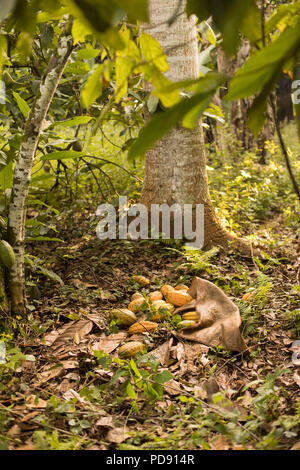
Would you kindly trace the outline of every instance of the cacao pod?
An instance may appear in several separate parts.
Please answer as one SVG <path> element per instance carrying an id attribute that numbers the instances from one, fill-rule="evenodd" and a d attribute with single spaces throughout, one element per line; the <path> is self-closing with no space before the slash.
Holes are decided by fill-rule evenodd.
<path id="1" fill-rule="evenodd" d="M 160 290 L 163 296 L 165 297 L 167 292 L 169 291 L 173 291 L 175 289 L 171 286 L 169 285 L 166 285 L 162 286 L 161 290 Z"/>
<path id="2" fill-rule="evenodd" d="M 141 293 L 137 292 L 135 293 L 131 296 L 132 301 L 133 300 L 134 300 L 138 298 L 143 298 L 143 295 Z"/>
<path id="3" fill-rule="evenodd" d="M 150 280 L 143 276 L 139 275 L 136 275 L 132 276 L 132 278 L 136 283 L 144 287 L 149 286 L 150 284 Z"/>
<path id="4" fill-rule="evenodd" d="M 253 294 L 251 293 L 247 293 L 243 295 L 242 300 L 245 301 L 251 300 L 253 298 Z"/>
<path id="5" fill-rule="evenodd" d="M 199 321 L 198 316 L 196 312 L 197 311 L 191 311 L 189 312 L 188 312 L 182 315 L 183 320 L 192 320 L 196 322 L 198 322 Z"/>
<path id="6" fill-rule="evenodd" d="M 144 297 L 140 297 L 131 301 L 129 305 L 128 304 L 128 309 L 135 313 L 139 312 L 141 310 L 142 306 L 145 302 L 145 301 Z"/>
<path id="7" fill-rule="evenodd" d="M 135 357 L 137 353 L 143 350 L 144 348 L 144 344 L 140 342 L 136 341 L 132 341 L 125 344 L 120 347 L 118 351 L 118 354 L 120 358 L 128 358 Z"/>
<path id="8" fill-rule="evenodd" d="M 196 322 L 192 320 L 184 320 L 180 322 L 179 322 L 177 326 L 180 328 L 187 328 L 192 326 L 196 324 Z"/>
<path id="9" fill-rule="evenodd" d="M 149 299 L 153 302 L 160 300 L 164 299 L 163 298 L 163 296 L 161 292 L 159 291 L 154 291 L 149 294 Z"/>
<path id="10" fill-rule="evenodd" d="M 127 309 L 112 309 L 110 313 L 110 317 L 113 319 L 118 320 L 119 324 L 124 325 L 130 325 L 134 324 L 137 320 L 137 319 L 135 315 L 131 310 Z"/>
<path id="11" fill-rule="evenodd" d="M 184 291 L 190 290 L 189 289 L 189 287 L 183 284 L 180 284 L 176 286 L 175 289 L 175 290 Z"/>
<path id="12" fill-rule="evenodd" d="M 154 302 L 153 301 L 153 306 L 156 310 L 156 312 L 152 315 L 151 320 L 155 321 L 162 321 L 168 314 L 168 313 L 172 314 L 175 308 L 174 306 L 168 303 L 163 300 L 158 300 Z"/>
<path id="13" fill-rule="evenodd" d="M 1 240 L 0 245 L 0 259 L 3 264 L 6 268 L 11 269 L 15 262 L 15 254 L 10 244 L 4 240 Z"/>
<path id="14" fill-rule="evenodd" d="M 137 322 L 130 326 L 130 327 L 128 330 L 129 335 L 143 333 L 147 332 L 152 333 L 157 329 L 158 325 L 156 322 L 146 321 L 147 320 L 143 321 Z"/>
<path id="15" fill-rule="evenodd" d="M 178 307 L 183 306 L 187 304 L 193 300 L 193 299 L 190 295 L 185 292 L 172 290 L 173 291 L 168 291 L 166 294 L 166 301 Z"/>

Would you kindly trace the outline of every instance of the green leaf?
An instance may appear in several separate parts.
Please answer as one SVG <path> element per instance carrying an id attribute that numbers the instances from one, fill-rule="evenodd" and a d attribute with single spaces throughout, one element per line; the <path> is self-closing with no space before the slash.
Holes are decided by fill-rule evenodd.
<path id="1" fill-rule="evenodd" d="M 230 100 L 248 97 L 263 90 L 268 83 L 270 84 L 274 82 L 274 78 L 281 72 L 286 62 L 297 54 L 300 48 L 300 20 L 298 20 L 295 26 L 287 29 L 273 42 L 265 48 L 257 52 L 252 56 L 248 60 L 245 64 L 235 75 L 230 85 L 229 92 L 225 99 Z"/>
<path id="2" fill-rule="evenodd" d="M 62 121 L 58 121 L 54 122 L 51 126 L 48 127 L 52 128 L 57 126 L 66 127 L 70 127 L 82 125 L 89 123 L 93 118 L 90 116 L 76 116 L 76 117 L 66 120 Z"/>
<path id="3" fill-rule="evenodd" d="M 127 13 L 129 22 L 134 22 L 137 20 L 144 21 L 142 22 L 147 22 L 149 18 L 148 13 L 148 0 L 115 0 L 116 4 L 121 8 Z"/>
<path id="4" fill-rule="evenodd" d="M 79 60 L 87 60 L 95 58 L 100 54 L 100 49 L 94 49 L 90 47 L 86 47 L 86 48 L 79 50 L 76 55 L 76 59 Z"/>
<path id="5" fill-rule="evenodd" d="M 212 16 L 215 25 L 221 32 L 223 36 L 223 47 L 228 54 L 235 53 L 240 42 L 240 31 L 247 35 L 251 41 L 257 40 L 260 36 L 260 14 L 255 1 L 256 0 L 187 0 L 187 15 L 196 14 L 201 22 Z"/>
<path id="6" fill-rule="evenodd" d="M 126 390 L 127 394 L 130 398 L 134 400 L 136 399 L 136 395 L 135 391 L 132 386 L 130 382 L 129 381 L 126 387 Z"/>
<path id="7" fill-rule="evenodd" d="M 29 114 L 30 110 L 30 108 L 26 102 L 17 92 L 13 92 L 13 95 L 16 101 L 21 112 L 25 118 L 27 118 Z"/>
<path id="8" fill-rule="evenodd" d="M 42 161 L 49 160 L 55 160 L 74 159 L 79 158 L 84 156 L 87 154 L 84 152 L 78 152 L 71 150 L 66 150 L 64 151 L 59 151 L 50 153 L 46 155 L 41 158 Z"/>
<path id="9" fill-rule="evenodd" d="M 143 32 L 140 36 L 139 41 L 142 53 L 146 61 L 152 65 L 155 65 L 161 72 L 165 72 L 169 70 L 169 65 L 167 59 L 159 42 L 154 38 L 150 35 Z"/>
<path id="10" fill-rule="evenodd" d="M 102 93 L 102 77 L 104 70 L 104 65 L 100 64 L 88 79 L 86 84 L 82 92 L 82 101 L 84 106 L 88 109 L 97 99 Z"/>
<path id="11" fill-rule="evenodd" d="M 54 238 L 43 236 L 38 236 L 36 237 L 27 237 L 26 240 L 33 241 L 41 241 L 60 242 L 64 242 L 63 240 L 58 238 Z"/>
<path id="12" fill-rule="evenodd" d="M 276 28 L 280 27 L 280 30 L 294 21 L 296 16 L 300 14 L 300 3 L 296 2 L 295 4 L 279 5 L 278 6 L 273 14 L 266 23 L 265 27 L 265 31 L 267 35 L 273 32 Z"/>
<path id="13" fill-rule="evenodd" d="M 48 205 L 42 201 L 38 199 L 31 199 L 33 200 L 28 200 L 28 206 L 35 205 L 41 205 L 45 207 L 46 207 L 52 211 L 56 214 L 59 215 L 60 213 L 58 210 Z"/>
<path id="14" fill-rule="evenodd" d="M 6 189 L 11 188 L 13 180 L 13 164 L 11 161 L 10 163 L 6 165 L 4 169 L 0 171 L 0 189 L 1 191 L 5 191 Z"/>
<path id="15" fill-rule="evenodd" d="M 135 374 L 137 377 L 141 377 L 141 375 L 134 360 L 131 358 L 130 362 L 130 366 L 132 370 Z"/>
<path id="16" fill-rule="evenodd" d="M 218 87 L 224 82 L 224 75 L 214 73 L 210 73 L 206 77 L 199 79 L 197 93 L 189 99 L 184 99 L 178 103 L 178 104 L 164 112 L 154 115 L 148 125 L 141 130 L 137 139 L 134 143 L 129 152 L 128 159 L 132 160 L 143 154 L 147 151 L 173 127 L 184 118 L 184 116 L 195 108 L 196 108 L 195 112 L 186 119 L 186 123 L 189 127 L 195 119 L 200 117 L 201 111 L 206 109 Z"/>
<path id="17" fill-rule="evenodd" d="M 122 57 L 116 56 L 116 93 L 115 98 L 117 103 L 127 94 L 128 88 L 128 79 L 132 71 L 133 65 L 132 60 Z"/>
<path id="18" fill-rule="evenodd" d="M 2 69 L 5 62 L 6 57 L 7 45 L 7 41 L 5 36 L 1 34 L 0 35 L 0 78 L 2 75 Z M 1 101 L 1 95 L 0 97 L 0 103 Z M 0 88 L 0 92 L 2 91 Z"/>
<path id="19" fill-rule="evenodd" d="M 157 374 L 153 377 L 154 381 L 160 384 L 163 384 L 173 379 L 173 376 L 171 372 L 167 370 L 166 370 L 162 372 L 158 374 Z"/>

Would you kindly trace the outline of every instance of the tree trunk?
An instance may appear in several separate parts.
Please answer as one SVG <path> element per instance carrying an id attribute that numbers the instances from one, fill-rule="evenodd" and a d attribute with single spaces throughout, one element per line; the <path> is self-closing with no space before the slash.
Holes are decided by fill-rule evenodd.
<path id="1" fill-rule="evenodd" d="M 0 319 L 4 316 L 2 315 L 8 312 L 8 303 L 6 293 L 5 274 L 5 270 L 1 263 L 0 264 Z"/>
<path id="2" fill-rule="evenodd" d="M 218 220 L 211 202 L 208 185 L 205 152 L 202 126 L 200 121 L 194 130 L 190 130 L 178 125 L 159 141 L 146 155 L 144 184 L 140 202 L 147 206 L 149 212 L 152 204 L 161 204 L 165 203 L 170 206 L 176 203 L 181 205 L 188 204 L 204 204 L 204 247 L 219 245 L 223 246 L 236 239 L 227 233 Z M 185 11 L 186 1 L 182 2 L 179 15 L 172 25 L 168 27 L 168 21 L 174 14 L 178 6 L 178 0 L 149 0 L 150 25 L 145 26 L 146 31 L 159 41 L 162 46 L 167 57 L 170 68 L 166 75 L 170 80 L 175 81 L 198 78 L 199 76 L 197 35 L 194 17 L 187 18 Z"/>
<path id="3" fill-rule="evenodd" d="M 9 208 L 8 229 L 8 235 L 9 241 L 13 248 L 16 256 L 16 262 L 10 271 L 9 282 L 9 288 L 12 306 L 12 313 L 17 314 L 25 314 L 25 290 L 24 267 L 24 252 L 25 226 L 28 194 L 32 168 L 43 122 L 47 115 L 49 107 L 73 48 L 73 40 L 68 27 L 65 32 L 61 35 L 56 48 L 50 60 L 46 74 L 43 80 L 25 126 L 24 135 L 20 148 L 18 158 L 15 167 L 11 200 Z"/>

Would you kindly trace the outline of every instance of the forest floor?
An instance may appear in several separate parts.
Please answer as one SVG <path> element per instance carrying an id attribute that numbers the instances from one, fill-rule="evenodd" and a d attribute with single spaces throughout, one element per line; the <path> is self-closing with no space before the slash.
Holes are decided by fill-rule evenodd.
<path id="1" fill-rule="evenodd" d="M 299 240 L 293 231 L 283 231 L 279 215 L 266 228 L 285 235 L 285 245 L 265 251 L 269 254 L 261 258 L 245 259 L 233 253 L 221 253 L 214 250 L 208 255 L 200 252 L 192 258 L 179 244 L 154 241 L 98 241 L 92 221 L 93 213 L 80 210 L 61 217 L 58 235 L 65 243 L 42 242 L 29 245 L 30 254 L 46 260 L 45 266 L 60 276 L 62 283 L 41 276 L 37 287 L 35 275 L 28 278 L 30 320 L 26 324 L 20 319 L 14 320 L 14 329 L 22 333 L 7 352 L 7 362 L 1 370 L 0 401 L 0 448 L 5 449 L 128 449 L 282 449 L 299 448 L 300 402 L 299 394 L 300 380 L 299 368 L 292 359 L 294 341 L 299 339 L 300 323 L 299 265 Z M 218 285 L 239 307 L 242 319 L 241 329 L 247 345 L 247 352 L 240 354 L 179 339 L 176 334 L 176 322 L 164 321 L 153 335 L 144 334 L 147 353 L 138 355 L 134 360 L 118 358 L 117 349 L 128 334 L 109 319 L 109 311 L 116 307 L 127 307 L 133 293 L 138 290 L 145 293 L 160 289 L 162 285 L 183 283 L 189 286 L 195 274 Z M 149 288 L 142 289 L 132 279 L 133 274 L 141 274 L 151 281 Z M 253 293 L 248 300 L 242 300 L 245 293 Z"/>

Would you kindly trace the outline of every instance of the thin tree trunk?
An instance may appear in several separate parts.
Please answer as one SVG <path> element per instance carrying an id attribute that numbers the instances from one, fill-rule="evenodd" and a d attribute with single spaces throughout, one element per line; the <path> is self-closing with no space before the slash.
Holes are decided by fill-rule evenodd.
<path id="1" fill-rule="evenodd" d="M 1 318 L 3 314 L 8 312 L 8 304 L 6 292 L 5 276 L 5 272 L 4 267 L 3 267 L 0 262 L 0 318 Z"/>
<path id="2" fill-rule="evenodd" d="M 170 206 L 175 203 L 183 204 L 204 204 L 205 221 L 204 236 L 204 247 L 215 245 L 226 245 L 236 239 L 228 234 L 218 220 L 210 198 L 207 176 L 205 151 L 202 125 L 200 121 L 194 130 L 190 130 L 178 125 L 159 141 L 146 155 L 144 184 L 140 202 L 147 206 L 148 210 L 151 211 L 151 204 L 160 204 L 165 203 Z M 187 1 L 183 1 L 180 10 L 180 14 L 172 25 L 168 27 L 168 22 L 178 7 L 178 0 L 149 0 L 150 25 L 145 26 L 146 31 L 158 40 L 162 46 L 166 54 L 170 68 L 166 75 L 173 81 L 198 78 L 199 74 L 197 35 L 195 17 L 188 18 L 184 12 Z M 239 246 L 246 247 L 242 241 Z"/>
<path id="3" fill-rule="evenodd" d="M 62 75 L 73 48 L 73 40 L 68 26 L 60 38 L 56 48 L 50 60 L 46 74 L 43 80 L 25 126 L 24 135 L 20 148 L 18 158 L 15 166 L 12 193 L 9 209 L 8 228 L 8 235 L 9 241 L 13 248 L 16 256 L 16 262 L 10 271 L 9 282 L 9 288 L 12 306 L 12 313 L 17 314 L 25 314 L 25 290 L 24 267 L 24 252 L 25 226 L 28 194 L 32 168 L 38 143 L 42 128 L 42 124 L 47 115 L 48 110 Z"/>

